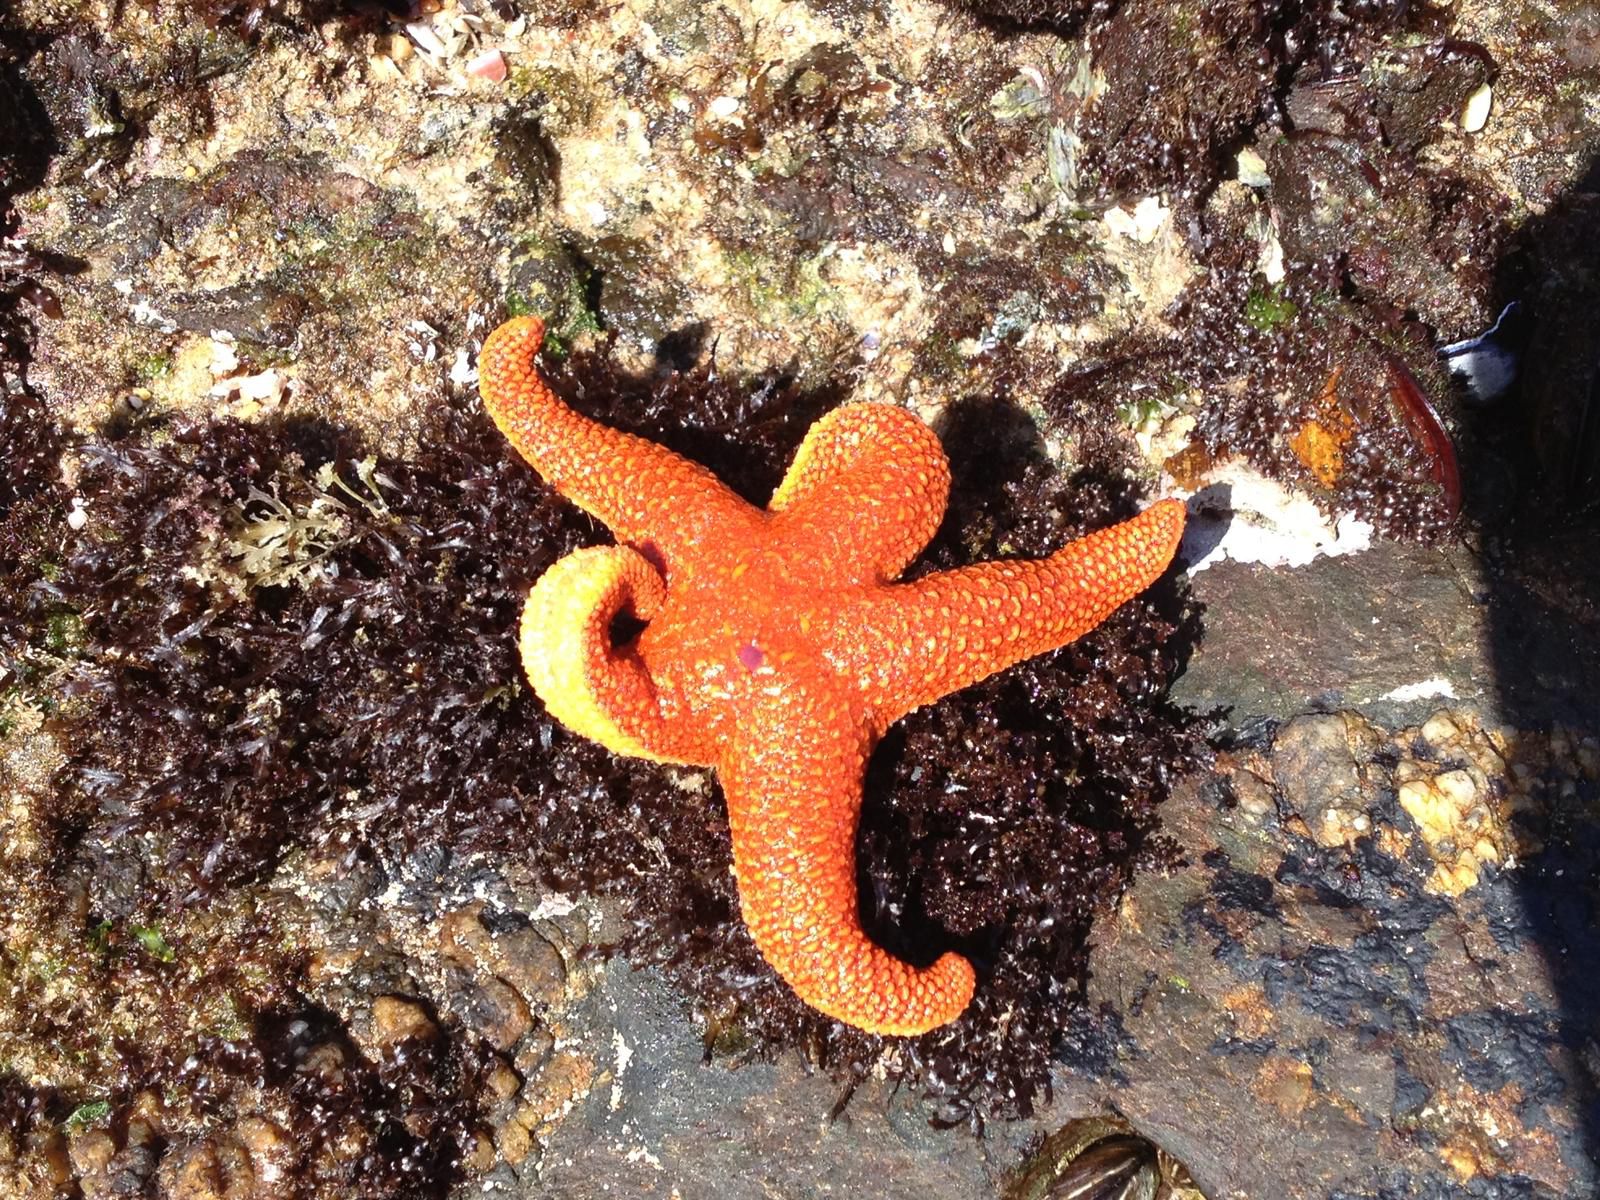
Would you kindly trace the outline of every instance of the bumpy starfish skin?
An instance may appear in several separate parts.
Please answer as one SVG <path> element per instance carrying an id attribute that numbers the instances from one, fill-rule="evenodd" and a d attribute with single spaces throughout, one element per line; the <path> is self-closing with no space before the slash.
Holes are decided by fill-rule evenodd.
<path id="1" fill-rule="evenodd" d="M 871 1032 L 910 1036 L 958 1017 L 974 993 L 975 973 L 964 957 L 948 952 L 926 969 L 898 960 L 870 941 L 860 927 L 853 858 L 865 766 L 871 747 L 893 721 L 923 704 L 1081 636 L 1161 575 L 1177 547 L 1186 514 L 1178 501 L 1161 501 L 1131 520 L 1083 538 L 1044 560 L 990 562 L 902 583 L 892 582 L 930 540 L 945 510 L 949 467 L 935 434 L 911 414 L 882 404 L 850 404 L 814 424 L 766 511 L 746 503 L 705 469 L 656 444 L 585 419 L 553 395 L 532 364 L 544 332 L 539 320 L 519 317 L 492 333 L 479 360 L 481 394 L 492 418 L 524 458 L 561 493 L 613 529 L 619 545 L 580 550 L 555 564 L 531 589 L 521 628 L 521 652 L 531 686 L 559 721 L 621 754 L 717 768 L 727 798 L 742 913 L 759 950 L 804 1001 L 831 1016 Z M 647 624 L 631 644 L 613 645 L 612 619 L 626 611 Z"/>

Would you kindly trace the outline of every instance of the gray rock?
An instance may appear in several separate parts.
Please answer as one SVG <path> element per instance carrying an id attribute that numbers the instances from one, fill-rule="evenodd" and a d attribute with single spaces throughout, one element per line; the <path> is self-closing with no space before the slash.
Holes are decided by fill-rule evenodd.
<path id="1" fill-rule="evenodd" d="M 1199 710 L 1227 707 L 1229 724 L 1238 727 L 1260 718 L 1282 720 L 1312 708 L 1354 707 L 1384 720 L 1401 721 L 1420 717 L 1439 702 L 1437 695 L 1414 700 L 1388 698 L 1397 689 L 1439 679 L 1462 701 L 1493 703 L 1487 689 L 1488 615 L 1479 598 L 1478 564 L 1466 551 L 1381 544 L 1367 552 L 1342 558 L 1323 558 L 1295 571 L 1229 563 L 1213 567 L 1194 578 L 1195 597 L 1210 614 L 1202 640 L 1173 693 L 1179 702 Z"/>

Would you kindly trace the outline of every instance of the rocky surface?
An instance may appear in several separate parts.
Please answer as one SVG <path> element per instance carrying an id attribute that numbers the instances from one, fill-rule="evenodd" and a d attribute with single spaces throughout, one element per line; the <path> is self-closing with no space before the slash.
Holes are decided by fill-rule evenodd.
<path id="1" fill-rule="evenodd" d="M 0 861 L 15 884 L 0 954 L 0 1191 L 23 1197 L 792 1195 L 1045 1196 L 1072 1119 L 1118 1113 L 1128 1126 L 1085 1157 L 1190 1187 L 1140 1137 L 1181 1161 L 1206 1197 L 1577 1197 L 1600 1189 L 1593 962 L 1600 622 L 1590 499 L 1600 460 L 1594 412 L 1600 9 L 1563 0 L 1497 5 L 622 0 L 603 7 L 558 0 L 18 0 L 0 20 L 0 568 Z M 584 534 L 469 424 L 474 352 L 490 323 L 519 310 L 550 317 L 552 364 L 597 349 L 622 373 L 575 373 L 582 401 L 767 487 L 807 416 L 843 396 L 899 402 L 939 422 L 969 494 L 1004 493 L 998 511 L 969 502 L 937 554 L 1016 552 L 1059 537 L 1143 487 L 1192 495 L 1197 531 L 1188 599 L 1141 608 L 1080 657 L 1079 708 L 1131 703 L 1153 756 L 1188 744 L 1134 677 L 1181 656 L 1173 698 L 1202 720 L 1217 761 L 1176 781 L 1132 883 L 1072 954 L 1049 1093 L 999 1116 L 951 1104 L 928 1048 L 874 1053 L 841 1073 L 838 1035 L 746 1024 L 704 1001 L 771 986 L 709 950 L 719 873 L 647 948 L 660 969 L 611 956 L 639 911 L 624 885 L 586 891 L 495 823 L 523 802 L 552 842 L 581 840 L 551 812 L 614 810 L 630 832 L 615 856 L 645 876 L 660 795 L 705 803 L 705 781 L 611 767 L 538 722 L 498 639 L 512 590 L 457 539 L 462 521 L 519 581 Z M 1059 753 L 1044 729 L 1006 726 L 1002 692 L 939 709 L 909 732 L 881 781 L 902 806 L 922 748 L 965 744 L 1000 801 L 1019 803 L 998 764 Z M 336 606 L 275 623 L 384 557 L 380 544 L 415 554 L 415 602 L 359 633 Z M 1436 349 L 1482 331 L 1510 300 L 1521 384 L 1503 399 L 1452 382 Z M 293 689 L 295 673 L 373 671 L 362 655 L 438 646 L 453 623 L 484 640 L 323 705 Z M 146 752 L 121 745 L 108 695 L 148 698 L 204 653 L 257 667 L 127 716 Z M 458 741 L 406 756 L 406 703 L 446 684 Z M 182 434 L 184 419 L 296 430 L 280 454 L 241 434 Z M 183 730 L 188 787 L 164 786 L 162 723 Z M 323 474 L 310 459 L 348 426 L 367 440 Z M 269 772 L 285 742 L 317 748 L 304 776 Z M 554 764 L 531 799 L 508 755 Z M 383 738 L 317 741 L 342 719 Z M 99 493 L 142 507 L 97 513 Z"/>
<path id="2" fill-rule="evenodd" d="M 1067 1118 L 1112 1109 L 1185 1162 L 1207 1197 L 1580 1196 L 1596 1186 L 1593 1066 L 1587 1048 L 1597 1014 L 1582 965 L 1596 949 L 1584 872 L 1600 833 L 1592 810 L 1600 779 L 1598 731 L 1546 723 L 1540 733 L 1481 716 L 1495 706 L 1393 701 L 1266 720 L 1239 691 L 1241 724 L 1254 732 L 1221 756 L 1216 773 L 1194 779 L 1163 810 L 1187 860 L 1177 871 L 1144 876 L 1098 926 L 1083 1027 L 1055 1078 L 1055 1104 L 1032 1120 L 989 1126 L 985 1140 L 930 1129 L 912 1097 L 870 1081 L 857 1089 L 841 1119 L 830 1116 L 837 1089 L 793 1058 L 726 1071 L 707 1062 L 669 997 L 648 974 L 609 970 L 582 1025 L 614 1036 L 613 1084 L 586 1099 L 548 1149 L 544 1178 L 563 1195 L 598 1196 L 617 1183 L 647 1195 L 688 1194 L 715 1181 L 731 1196 L 804 1193 L 807 1179 L 892 1195 L 995 1195 L 1013 1180 L 1038 1134 Z M 1288 592 L 1324 592 L 1325 579 L 1255 570 L 1229 587 L 1268 631 Z"/>
<path id="3" fill-rule="evenodd" d="M 1596 742 L 1559 729 L 1547 736 L 1484 728 L 1459 711 L 1389 733 L 1348 712 L 1294 718 L 1268 744 L 1228 756 L 1179 819 L 1192 867 L 1172 878 L 1137 883 L 1103 933 L 1090 994 L 1118 1016 L 1116 1054 L 1097 1079 L 1132 1122 L 1183 1158 L 1208 1196 L 1582 1195 L 1595 1187 L 1592 1077 L 1579 1030 L 1592 1027 L 1595 1007 L 1572 968 L 1594 936 L 1570 923 L 1571 908 L 1586 903 L 1566 865 L 1590 854 Z"/>

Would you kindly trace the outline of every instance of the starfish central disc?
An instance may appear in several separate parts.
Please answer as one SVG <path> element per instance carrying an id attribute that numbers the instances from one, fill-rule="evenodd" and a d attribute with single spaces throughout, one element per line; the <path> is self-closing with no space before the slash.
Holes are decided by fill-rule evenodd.
<path id="1" fill-rule="evenodd" d="M 521 628 L 521 653 L 530 683 L 556 719 L 619 754 L 716 768 L 726 795 L 742 914 L 762 956 L 808 1005 L 869 1032 L 912 1036 L 952 1021 L 968 1006 L 976 981 L 971 964 L 952 952 L 921 969 L 892 956 L 865 936 L 857 909 L 854 850 L 866 762 L 875 742 L 902 714 L 1080 636 L 1159 577 L 1176 550 L 1186 515 L 1177 501 L 1161 501 L 1129 521 L 1087 536 L 1043 560 L 989 562 L 900 583 L 894 581 L 930 540 L 944 513 L 950 481 L 948 463 L 934 432 L 909 412 L 879 404 L 845 404 L 814 424 L 765 511 L 746 503 L 706 469 L 661 446 L 589 420 L 559 400 L 533 365 L 544 331 L 537 318 L 516 318 L 494 331 L 479 360 L 480 391 L 490 416 L 523 458 L 563 495 L 610 527 L 619 544 L 577 551 L 552 566 L 530 591 Z M 632 643 L 613 644 L 613 621 L 624 612 L 647 624 Z"/>

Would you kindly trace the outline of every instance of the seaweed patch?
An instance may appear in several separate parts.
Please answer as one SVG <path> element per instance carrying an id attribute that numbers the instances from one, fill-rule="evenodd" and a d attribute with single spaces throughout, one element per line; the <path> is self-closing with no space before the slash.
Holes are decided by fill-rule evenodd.
<path id="1" fill-rule="evenodd" d="M 48 800 L 49 887 L 77 892 L 82 937 L 104 928 L 139 971 L 163 969 L 141 935 L 227 908 L 296 849 L 393 879 L 417 850 L 525 855 L 551 887 L 609 892 L 625 904 L 629 931 L 609 950 L 662 966 L 704 1018 L 711 1054 L 740 1057 L 799 1047 L 845 1082 L 884 1062 L 949 1122 L 1028 1112 L 1044 1087 L 1078 991 L 1092 916 L 1117 896 L 1136 864 L 1175 860 L 1154 829 L 1169 780 L 1204 754 L 1192 724 L 1161 700 L 1190 614 L 1171 583 L 1128 605 L 1085 639 L 911 716 L 873 757 L 857 859 L 865 925 L 890 947 L 937 940 L 973 956 L 982 977 L 977 1002 L 956 1026 L 904 1043 L 847 1029 L 806 1008 L 764 966 L 738 917 L 725 813 L 712 795 L 685 792 L 685 774 L 616 758 L 553 724 L 518 678 L 514 629 L 525 588 L 553 560 L 598 532 L 511 458 L 476 407 L 443 401 L 428 415 L 414 456 L 377 460 L 353 433 L 310 421 L 200 422 L 67 445 L 31 403 L 18 408 L 45 449 L 27 489 L 49 496 L 49 529 L 14 552 L 49 569 L 8 575 L 0 601 L 27 618 L 7 660 L 50 658 L 59 705 L 48 722 L 66 753 Z M 951 512 L 925 564 L 950 567 L 984 553 L 1038 554 L 1137 507 L 1120 469 L 1062 479 L 1040 455 L 1001 436 L 1007 404 L 981 399 L 952 414 L 956 480 Z M 838 397 L 783 387 L 739 388 L 706 370 L 650 382 L 619 377 L 603 358 L 576 356 L 567 382 L 593 414 L 678 443 L 759 498 L 813 417 Z M 240 995 L 248 1029 L 237 1053 L 260 1057 L 276 1012 L 304 1005 L 293 952 L 263 964 L 282 992 Z M 181 1082 L 131 1047 L 121 1068 L 95 1087 L 126 1106 L 139 1082 Z M 451 1137 L 469 1127 L 474 1073 L 461 1066 L 428 1077 L 453 1080 Z M 81 533 L 65 527 L 68 493 L 49 455 L 64 449 L 88 523 Z M 404 1153 L 449 1175 L 460 1155 L 425 1137 Z M 157 934 L 181 956 L 194 953 L 192 939 Z M 14 503 L 4 523 L 9 538 L 29 508 Z M 473 1061 L 469 1038 L 450 1061 Z"/>

